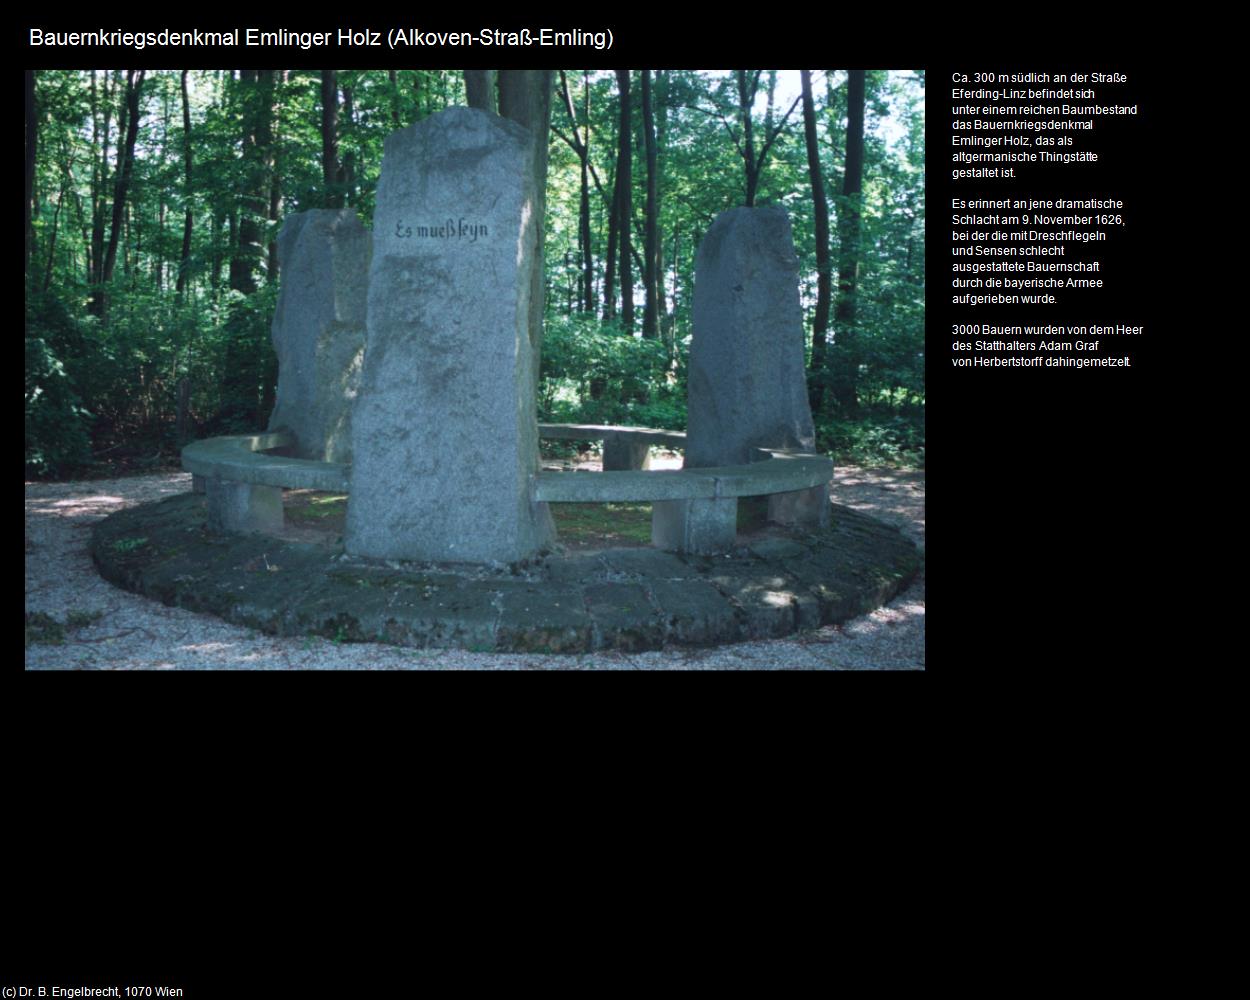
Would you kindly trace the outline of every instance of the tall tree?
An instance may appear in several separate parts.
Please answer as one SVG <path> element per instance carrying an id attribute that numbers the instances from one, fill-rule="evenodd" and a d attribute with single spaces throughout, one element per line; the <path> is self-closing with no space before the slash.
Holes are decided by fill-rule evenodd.
<path id="1" fill-rule="evenodd" d="M 321 107 L 322 167 L 326 196 L 326 208 L 342 208 L 344 203 L 344 193 L 342 187 L 342 169 L 339 161 L 338 146 L 338 91 L 336 70 L 321 70 Z"/>
<path id="2" fill-rule="evenodd" d="M 104 252 L 106 193 L 110 176 L 109 155 L 113 89 L 111 73 L 105 71 L 97 93 L 96 71 L 92 70 L 90 89 L 92 120 L 92 147 L 99 150 L 99 155 L 93 161 L 91 198 L 92 212 L 91 238 L 88 254 L 88 284 L 97 285 L 102 281 Z M 103 309 L 103 299 L 98 291 L 93 289 L 88 310 L 98 316 Z"/>
<path id="3" fill-rule="evenodd" d="M 826 375 L 827 332 L 831 303 L 831 263 L 829 249 L 829 217 L 817 140 L 816 118 L 811 86 L 811 70 L 801 70 L 801 82 L 805 138 L 813 202 L 815 249 L 817 266 L 817 295 L 812 332 L 812 347 L 809 380 L 810 400 L 813 412 L 819 412 L 822 405 Z"/>
<path id="4" fill-rule="evenodd" d="M 671 357 L 673 347 L 673 333 L 667 316 L 663 240 L 659 233 L 663 202 L 668 121 L 670 70 L 660 70 L 655 73 L 654 91 L 658 108 L 655 142 L 656 148 L 656 186 L 654 200 L 654 213 L 656 218 L 657 234 L 655 245 L 655 282 L 660 330 Z"/>
<path id="5" fill-rule="evenodd" d="M 763 71 L 736 70 L 738 128 L 731 127 L 724 115 L 720 116 L 734 143 L 743 162 L 745 174 L 745 205 L 749 207 L 755 204 L 765 164 L 777 138 L 781 134 L 801 99 L 797 96 L 781 120 L 774 120 L 771 97 L 762 140 L 757 151 L 753 111 Z M 770 75 L 770 86 L 775 86 L 775 78 Z"/>
<path id="6" fill-rule="evenodd" d="M 28 69 L 25 73 L 24 87 L 25 129 L 24 241 L 24 274 L 30 278 L 30 260 L 33 237 L 33 223 L 34 185 L 38 131 L 35 88 L 35 71 Z"/>
<path id="7" fill-rule="evenodd" d="M 392 128 L 396 130 L 400 129 L 400 97 L 396 70 L 391 68 L 388 72 L 388 79 L 390 86 L 390 105 L 392 124 Z"/>
<path id="8" fill-rule="evenodd" d="M 614 164 L 612 194 L 608 203 L 608 228 L 607 247 L 605 257 L 603 292 L 604 320 L 614 319 L 617 314 L 615 289 L 617 268 L 616 264 L 619 235 L 619 194 L 620 180 Z"/>
<path id="9" fill-rule="evenodd" d="M 230 283 L 232 289 L 250 295 L 258 289 L 257 272 L 265 256 L 262 246 L 262 223 L 267 220 L 270 195 L 271 122 L 273 90 L 273 70 L 241 70 L 239 75 L 240 95 L 242 106 L 242 191 L 238 203 L 237 244 L 231 260 Z"/>
<path id="10" fill-rule="evenodd" d="M 125 216 L 126 200 L 133 172 L 134 152 L 140 117 L 139 101 L 146 70 L 128 70 L 126 79 L 124 147 L 118 150 L 118 168 L 113 200 L 112 224 L 101 273 L 101 281 L 106 284 L 112 279 Z M 100 303 L 100 313 L 104 311 L 104 300 L 101 294 Z"/>
<path id="11" fill-rule="evenodd" d="M 579 282 L 578 309 L 583 312 L 593 312 L 595 308 L 593 286 L 593 257 L 591 237 L 589 184 L 590 180 L 589 141 L 589 87 L 587 75 L 583 70 L 584 111 L 587 125 L 584 138 L 580 130 L 566 72 L 560 69 L 560 93 L 569 122 L 568 135 L 553 124 L 552 129 L 573 151 L 578 158 L 580 173 L 580 187 L 578 233 L 580 277 Z"/>
<path id="12" fill-rule="evenodd" d="M 190 268 L 193 228 L 193 169 L 191 124 L 188 89 L 188 70 L 184 69 L 181 73 L 180 83 L 182 102 L 183 124 L 184 184 L 184 196 L 185 208 L 183 234 L 178 275 L 176 283 L 176 295 L 178 302 L 182 299 L 188 279 Z"/>
<path id="13" fill-rule="evenodd" d="M 501 115 L 518 123 L 530 130 L 534 144 L 533 178 L 536 201 L 535 220 L 537 240 L 531 284 L 529 327 L 531 343 L 536 361 L 541 357 L 545 303 L 545 265 L 544 261 L 546 196 L 546 185 L 554 71 L 550 70 L 504 70 L 499 72 L 499 111 Z M 538 381 L 540 365 L 535 363 L 534 378 Z"/>
<path id="14" fill-rule="evenodd" d="M 466 69 L 464 75 L 467 103 L 469 107 L 491 112 L 496 112 L 495 90 L 496 86 L 496 70 Z"/>
<path id="15" fill-rule="evenodd" d="M 658 246 L 657 150 L 652 98 L 651 70 L 643 69 L 641 80 L 641 90 L 645 155 L 647 167 L 647 187 L 645 207 L 644 262 L 644 308 L 643 337 L 658 339 L 659 335 Z"/>
<path id="16" fill-rule="evenodd" d="M 630 70 L 619 68 L 616 72 L 620 97 L 620 116 L 616 181 L 616 208 L 618 228 L 621 294 L 621 323 L 626 333 L 632 333 L 634 317 L 633 286 L 631 264 L 632 188 L 632 172 L 631 168 L 632 138 L 630 83 Z"/>
<path id="17" fill-rule="evenodd" d="M 860 347 L 856 321 L 860 258 L 861 206 L 864 154 L 864 127 L 866 84 L 866 70 L 850 70 L 847 78 L 848 119 L 842 205 L 839 215 L 840 246 L 839 263 L 839 293 L 834 320 L 835 334 L 835 363 L 830 385 L 839 407 L 851 415 L 859 412 L 858 381 L 860 361 Z"/>
<path id="18" fill-rule="evenodd" d="M 282 210 L 282 172 L 279 160 L 281 145 L 275 133 L 275 126 L 281 122 L 281 97 L 287 77 L 287 70 L 275 71 L 273 112 L 267 138 L 270 181 L 268 216 L 270 237 L 267 249 L 267 272 L 269 281 L 275 281 L 278 276 L 279 264 L 277 239 Z"/>

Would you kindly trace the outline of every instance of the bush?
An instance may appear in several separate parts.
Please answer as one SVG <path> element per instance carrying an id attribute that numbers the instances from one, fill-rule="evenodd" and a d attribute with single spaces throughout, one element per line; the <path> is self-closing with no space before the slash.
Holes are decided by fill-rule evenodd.
<path id="1" fill-rule="evenodd" d="M 662 341 L 642 339 L 624 334 L 618 326 L 602 325 L 593 317 L 575 316 L 570 317 L 552 316 L 547 320 L 542 353 L 542 363 L 538 405 L 540 420 L 551 422 L 625 424 L 684 429 L 686 421 L 684 374 L 677 363 L 670 359 Z"/>
<path id="2" fill-rule="evenodd" d="M 925 468 L 925 435 L 923 414 L 913 417 L 891 414 L 886 415 L 869 413 L 859 420 L 825 419 L 817 425 L 817 445 L 819 450 L 831 454 L 836 462 L 847 462 L 862 465 L 883 465 Z"/>
<path id="3" fill-rule="evenodd" d="M 68 311 L 52 296 L 33 294 L 26 298 L 25 368 L 24 372 L 25 470 L 27 475 L 46 477 L 60 475 L 88 461 L 90 457 L 89 431 L 93 417 L 83 404 L 80 393 L 63 359 L 83 345 L 83 332 Z"/>

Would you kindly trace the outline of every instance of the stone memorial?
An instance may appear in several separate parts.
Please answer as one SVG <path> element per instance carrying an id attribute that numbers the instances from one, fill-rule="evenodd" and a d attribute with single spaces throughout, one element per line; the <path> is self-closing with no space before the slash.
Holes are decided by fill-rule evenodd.
<path id="1" fill-rule="evenodd" d="M 324 461 L 351 463 L 351 412 L 357 390 L 365 342 L 365 318 L 371 235 L 351 209 L 309 211 L 288 216 L 278 237 L 281 285 L 272 326 L 272 339 L 280 363 L 275 406 L 268 429 L 288 429 L 295 435 L 295 457 Z"/>
<path id="2" fill-rule="evenodd" d="M 367 347 L 352 422 L 353 465 L 344 544 L 349 554 L 374 558 L 478 563 L 522 561 L 552 542 L 555 532 L 546 504 L 532 502 L 532 481 L 538 470 L 538 431 L 534 398 L 537 362 L 528 332 L 531 279 L 538 233 L 531 135 L 524 127 L 488 112 L 453 107 L 387 137 L 377 195 L 367 306 Z"/>
<path id="3" fill-rule="evenodd" d="M 756 447 L 814 452 L 815 438 L 804 372 L 804 337 L 798 287 L 799 274 L 788 215 L 781 206 L 733 208 L 717 216 L 697 252 L 688 383 L 688 425 L 684 468 L 707 468 L 752 462 Z M 654 535 L 657 546 L 679 550 L 711 552 L 733 546 L 737 506 L 735 499 L 658 501 Z M 823 524 L 828 519 L 828 485 L 769 497 L 769 519 L 783 523 Z"/>

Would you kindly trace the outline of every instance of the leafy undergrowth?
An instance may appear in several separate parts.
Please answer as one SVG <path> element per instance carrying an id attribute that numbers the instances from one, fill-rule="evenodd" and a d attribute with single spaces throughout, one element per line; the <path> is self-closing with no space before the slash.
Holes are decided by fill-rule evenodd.
<path id="1" fill-rule="evenodd" d="M 837 465 L 851 464 L 869 467 L 925 468 L 925 433 L 924 412 L 911 414 L 867 414 L 857 420 L 827 419 L 817 424 L 817 447 L 820 452 L 831 455 Z"/>
<path id="2" fill-rule="evenodd" d="M 45 612 L 25 612 L 25 647 L 36 643 L 54 645 L 63 644 L 69 633 L 75 632 L 92 624 L 102 616 L 101 611 L 91 611 L 71 610 L 63 623 Z"/>

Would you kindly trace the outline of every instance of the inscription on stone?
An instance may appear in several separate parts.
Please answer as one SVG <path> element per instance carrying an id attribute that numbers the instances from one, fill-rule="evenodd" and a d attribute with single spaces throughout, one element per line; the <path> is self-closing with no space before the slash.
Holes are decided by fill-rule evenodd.
<path id="1" fill-rule="evenodd" d="M 488 224 L 469 222 L 463 218 L 457 219 L 449 218 L 437 225 L 412 225 L 401 219 L 396 221 L 392 235 L 397 239 L 437 239 L 458 240 L 474 243 L 481 237 L 489 236 Z"/>

